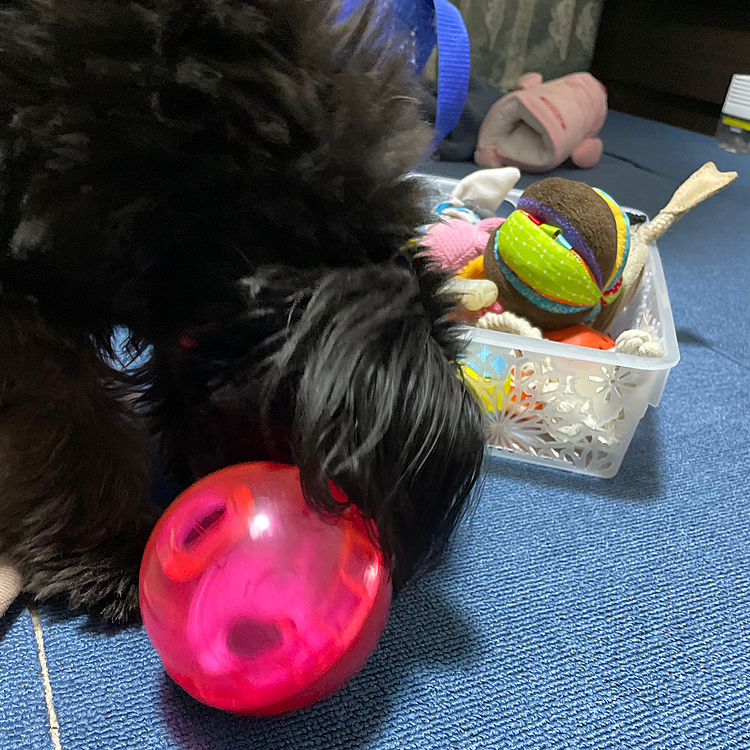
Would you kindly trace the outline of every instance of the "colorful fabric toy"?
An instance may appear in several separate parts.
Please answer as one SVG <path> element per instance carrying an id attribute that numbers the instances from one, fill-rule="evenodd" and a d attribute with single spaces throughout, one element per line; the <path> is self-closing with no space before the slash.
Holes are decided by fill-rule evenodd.
<path id="1" fill-rule="evenodd" d="M 524 316 L 533 325 L 545 330 L 556 330 L 592 321 L 602 308 L 616 299 L 621 290 L 621 277 L 628 258 L 630 243 L 630 227 L 628 217 L 608 195 L 585 184 L 560 178 L 548 178 L 530 186 L 519 200 L 518 207 L 493 235 L 485 250 L 484 274 L 498 286 L 498 300 L 503 308 Z"/>
<path id="2" fill-rule="evenodd" d="M 540 75 L 531 73 L 519 79 L 520 90 L 508 94 L 493 105 L 482 124 L 474 157 L 477 163 L 485 167 L 515 166 L 524 171 L 540 173 L 552 170 L 570 157 L 577 166 L 589 169 L 597 164 L 603 151 L 602 141 L 596 137 L 603 125 L 607 114 L 607 96 L 605 86 L 588 73 L 576 73 L 545 83 Z"/>
<path id="3" fill-rule="evenodd" d="M 559 341 L 643 357 L 663 357 L 662 348 L 647 330 L 626 330 L 613 342 L 608 332 L 619 312 L 631 301 L 639 285 L 651 245 L 685 213 L 735 180 L 737 172 L 721 173 L 711 161 L 694 173 L 674 194 L 666 207 L 653 220 L 631 225 L 630 217 L 608 194 L 580 182 L 552 177 L 532 184 L 518 200 L 517 209 L 490 234 L 483 256 L 471 258 L 476 249 L 479 232 L 491 226 L 491 219 L 480 220 L 457 196 L 469 199 L 487 190 L 486 202 L 500 205 L 492 181 L 500 185 L 503 170 L 478 171 L 458 184 L 441 208 L 442 215 L 455 217 L 426 228 L 425 248 L 439 266 L 455 272 L 455 277 L 444 289 L 460 299 L 466 324 L 489 330 Z M 482 286 L 485 279 L 493 282 L 493 286 Z"/>
<path id="4" fill-rule="evenodd" d="M 552 331 L 586 323 L 598 331 L 607 331 L 621 310 L 630 302 L 638 287 L 648 254 L 648 247 L 689 210 L 730 184 L 737 176 L 736 172 L 721 173 L 710 161 L 699 169 L 676 191 L 666 207 L 651 221 L 631 227 L 628 215 L 605 193 L 578 182 L 554 177 L 532 184 L 519 200 L 518 207 L 492 237 L 485 251 L 484 275 L 498 286 L 498 302 L 503 308 L 522 316 L 544 331 Z M 640 345 L 620 343 L 618 350 L 654 357 L 657 350 L 644 340 Z"/>

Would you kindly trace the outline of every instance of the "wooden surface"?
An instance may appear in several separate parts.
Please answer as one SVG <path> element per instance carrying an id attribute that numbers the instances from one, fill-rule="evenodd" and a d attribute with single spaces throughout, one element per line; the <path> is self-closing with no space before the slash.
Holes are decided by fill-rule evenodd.
<path id="1" fill-rule="evenodd" d="M 610 93 L 610 107 L 706 133 L 714 132 L 732 75 L 736 73 L 750 73 L 750 3 L 719 0 L 699 3 L 694 0 L 605 0 L 591 72 L 606 84 Z"/>

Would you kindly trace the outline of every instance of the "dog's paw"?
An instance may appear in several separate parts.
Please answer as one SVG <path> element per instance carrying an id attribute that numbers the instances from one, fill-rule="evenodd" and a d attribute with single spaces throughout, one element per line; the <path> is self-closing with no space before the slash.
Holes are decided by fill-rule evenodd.
<path id="1" fill-rule="evenodd" d="M 140 624 L 139 593 L 139 568 L 132 567 L 120 570 L 114 569 L 105 570 L 93 568 L 85 571 L 81 570 L 76 576 L 67 576 L 64 584 L 59 580 L 39 591 L 35 592 L 37 600 L 44 600 L 54 596 L 63 596 L 69 609 L 74 613 L 85 613 L 112 624 L 124 626 Z"/>
<path id="2" fill-rule="evenodd" d="M 127 583 L 125 590 L 116 592 L 111 598 L 102 600 L 101 606 L 96 608 L 96 612 L 104 620 L 119 625 L 133 625 L 140 624 L 141 618 L 139 604 L 138 579 Z"/>
<path id="3" fill-rule="evenodd" d="M 654 340 L 648 332 L 638 329 L 626 330 L 618 336 L 615 343 L 615 351 L 619 353 L 629 354 L 647 358 L 660 358 L 664 356 L 664 352 L 658 342 Z"/>

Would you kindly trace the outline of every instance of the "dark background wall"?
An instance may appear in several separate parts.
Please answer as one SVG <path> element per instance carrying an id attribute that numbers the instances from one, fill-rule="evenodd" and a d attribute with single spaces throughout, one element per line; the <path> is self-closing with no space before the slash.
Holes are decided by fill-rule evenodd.
<path id="1" fill-rule="evenodd" d="M 750 74 L 750 2 L 746 0 L 604 0 L 591 72 L 608 86 L 610 107 L 705 133 L 714 132 L 732 75 L 736 73 Z"/>

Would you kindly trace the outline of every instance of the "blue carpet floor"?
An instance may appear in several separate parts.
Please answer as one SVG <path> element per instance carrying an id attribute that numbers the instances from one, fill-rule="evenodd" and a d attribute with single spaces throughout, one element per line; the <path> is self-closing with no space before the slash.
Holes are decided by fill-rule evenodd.
<path id="1" fill-rule="evenodd" d="M 486 488 L 477 514 L 458 531 L 442 567 L 398 597 L 380 647 L 363 672 L 331 700 L 292 716 L 263 721 L 227 716 L 196 703 L 167 680 L 141 629 L 106 634 L 52 606 L 39 609 L 62 750 L 172 749 L 177 750 L 373 750 L 512 749 L 748 750 L 750 742 L 750 392 L 745 381 L 750 364 L 750 157 L 727 155 L 705 137 L 612 112 L 604 129 L 605 155 L 594 171 L 560 169 L 556 173 L 596 184 L 621 202 L 655 214 L 682 180 L 706 161 L 741 172 L 738 182 L 678 223 L 659 243 L 683 358 L 670 376 L 660 408 L 647 411 L 616 478 L 599 480 L 504 461 L 488 463 Z M 19 603 L 0 623 L 0 749 L 52 748 L 30 611 Z M 471 166 L 439 164 L 430 169 L 457 177 Z"/>
<path id="2" fill-rule="evenodd" d="M 0 747 L 14 750 L 24 748 L 46 748 L 51 746 L 48 717 L 40 674 L 40 666 L 30 613 L 24 606 L 24 601 L 18 600 L 6 613 L 0 622 Z"/>

